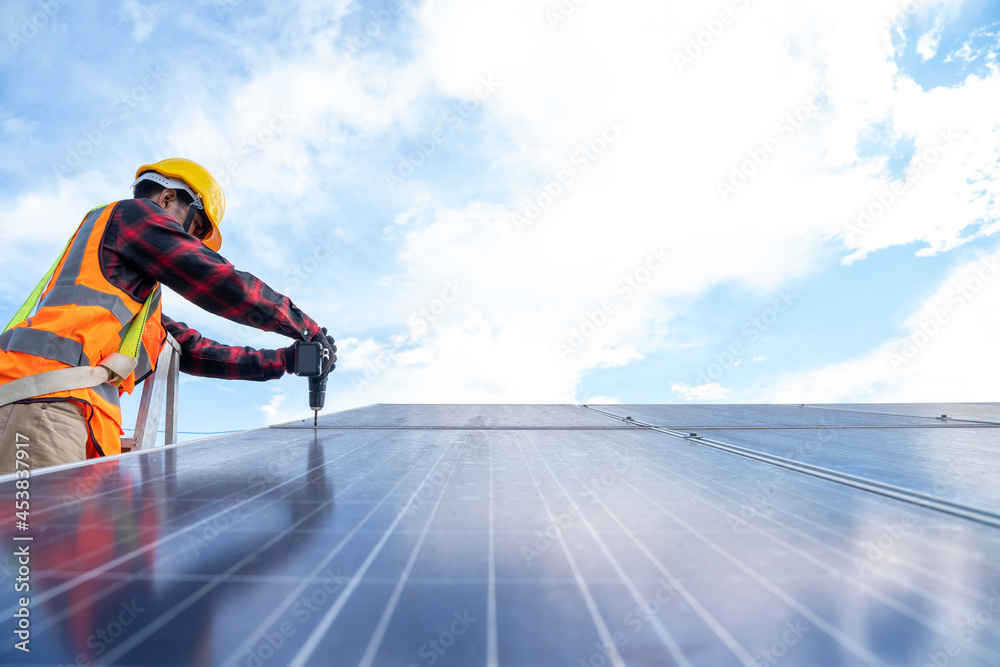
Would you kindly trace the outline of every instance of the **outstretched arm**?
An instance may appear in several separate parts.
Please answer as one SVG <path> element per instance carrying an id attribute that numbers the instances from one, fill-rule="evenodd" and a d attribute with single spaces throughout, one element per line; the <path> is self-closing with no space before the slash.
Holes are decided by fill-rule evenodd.
<path id="1" fill-rule="evenodd" d="M 137 294 L 135 281 L 153 279 L 172 289 L 184 298 L 210 312 L 235 322 L 263 330 L 279 333 L 297 340 L 310 340 L 319 335 L 320 325 L 304 314 L 286 297 L 278 293 L 251 274 L 238 270 L 224 258 L 184 231 L 180 224 L 151 201 L 141 199 L 120 201 L 115 217 L 120 217 L 120 224 L 115 227 L 116 238 L 106 238 L 105 242 L 117 247 L 129 270 L 129 275 L 108 276 L 113 282 L 143 301 L 145 294 Z"/>
<path id="2" fill-rule="evenodd" d="M 285 359 L 289 355 L 287 350 L 258 350 L 248 347 L 227 346 L 202 336 L 199 332 L 173 320 L 163 314 L 162 322 L 165 329 L 177 340 L 181 347 L 180 370 L 188 374 L 205 377 L 262 381 L 280 378 L 290 366 L 291 361 Z"/>

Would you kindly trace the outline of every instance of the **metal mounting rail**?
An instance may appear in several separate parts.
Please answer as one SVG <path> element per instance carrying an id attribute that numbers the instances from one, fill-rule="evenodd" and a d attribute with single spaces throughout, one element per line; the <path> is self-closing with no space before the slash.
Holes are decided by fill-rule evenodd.
<path id="1" fill-rule="evenodd" d="M 685 432 L 645 423 L 585 405 L 580 406 L 586 409 L 638 427 L 665 434 L 696 444 L 709 447 L 757 461 L 839 484 L 974 521 L 995 527 L 1000 527 L 1000 513 L 972 507 L 937 496 L 807 463 L 750 449 L 699 435 L 695 432 Z M 817 429 L 826 428 L 818 425 Z"/>
<path id="2" fill-rule="evenodd" d="M 165 436 L 164 445 L 175 444 L 177 437 L 177 408 L 180 349 L 179 343 L 167 332 L 166 342 L 156 364 L 156 370 L 143 381 L 143 391 L 135 428 L 132 436 L 121 438 L 121 452 L 149 449 L 156 446 L 159 421 L 164 402 L 166 403 Z"/>

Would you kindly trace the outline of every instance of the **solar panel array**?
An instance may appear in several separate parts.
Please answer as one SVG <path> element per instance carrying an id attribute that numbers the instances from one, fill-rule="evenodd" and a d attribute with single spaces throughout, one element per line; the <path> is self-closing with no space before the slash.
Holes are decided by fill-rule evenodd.
<path id="1" fill-rule="evenodd" d="M 691 405 L 380 405 L 324 416 L 315 430 L 310 420 L 32 474 L 29 529 L 15 528 L 15 480 L 0 479 L 0 503 L 9 509 L 0 534 L 4 547 L 0 571 L 0 664 L 226 665 L 565 666 L 642 665 L 999 665 L 1000 645 L 1000 404 L 811 406 Z M 17 649 L 20 601 L 29 596 L 30 653 Z M 28 574 L 13 553 L 29 545 Z M 31 591 L 16 592 L 19 578 Z"/>

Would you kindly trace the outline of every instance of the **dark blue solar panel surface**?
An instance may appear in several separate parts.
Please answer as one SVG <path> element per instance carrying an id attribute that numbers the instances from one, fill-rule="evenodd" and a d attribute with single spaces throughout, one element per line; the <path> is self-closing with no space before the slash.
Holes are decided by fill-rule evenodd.
<path id="1" fill-rule="evenodd" d="M 30 530 L 15 531 L 13 481 L 0 481 L 0 503 L 10 509 L 2 527 L 0 662 L 7 664 L 236 665 L 572 665 L 1000 665 L 1000 528 L 949 512 L 825 479 L 623 420 L 704 428 L 698 437 L 867 479 L 893 483 L 987 512 L 1000 510 L 990 452 L 996 452 L 998 432 L 992 425 L 943 425 L 936 406 L 897 406 L 885 412 L 789 406 L 593 406 L 608 414 L 576 406 L 384 406 L 322 416 L 319 430 L 301 422 L 32 475 Z M 15 536 L 30 536 L 30 654 L 15 649 L 16 577 Z"/>

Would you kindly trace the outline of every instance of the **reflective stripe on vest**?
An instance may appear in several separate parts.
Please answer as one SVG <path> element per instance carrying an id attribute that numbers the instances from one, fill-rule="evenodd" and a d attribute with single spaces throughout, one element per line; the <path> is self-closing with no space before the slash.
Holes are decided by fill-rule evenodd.
<path id="1" fill-rule="evenodd" d="M 56 285 L 45 297 L 42 304 L 49 307 L 70 305 L 87 306 L 96 306 L 111 311 L 126 330 L 131 322 L 133 315 L 118 296 L 109 294 L 81 285 Z"/>
<path id="2" fill-rule="evenodd" d="M 116 202 L 92 210 L 84 218 L 55 266 L 45 287 L 28 300 L 38 308 L 32 316 L 27 305 L 20 310 L 8 330 L 0 335 L 0 385 L 22 378 L 70 367 L 96 366 L 126 346 L 137 361 L 136 369 L 119 384 L 106 383 L 90 388 L 56 391 L 41 398 L 74 400 L 94 406 L 88 418 L 100 454 L 113 454 L 119 451 L 118 435 L 121 423 L 119 395 L 122 391 L 131 392 L 136 382 L 153 370 L 166 336 L 160 320 L 160 287 L 157 283 L 148 298 L 150 316 L 145 328 L 137 318 L 143 310 L 143 303 L 108 280 L 101 267 L 103 237 L 116 206 Z M 136 336 L 137 345 L 133 345 L 129 334 L 133 322 L 140 322 L 130 336 Z"/>
<path id="3" fill-rule="evenodd" d="M 76 341 L 62 337 L 50 332 L 26 328 L 17 328 L 9 330 L 0 336 L 0 348 L 5 352 L 21 352 L 38 356 L 72 366 L 90 366 L 90 361 L 84 351 L 83 344 Z"/>

